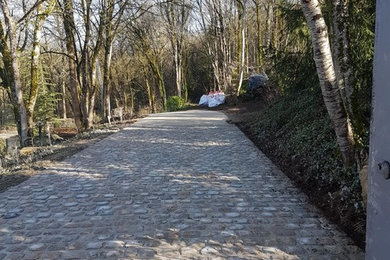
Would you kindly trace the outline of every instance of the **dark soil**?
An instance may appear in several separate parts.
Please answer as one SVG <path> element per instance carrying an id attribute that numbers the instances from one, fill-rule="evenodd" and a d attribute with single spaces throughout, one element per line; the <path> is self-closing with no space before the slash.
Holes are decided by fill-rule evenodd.
<path id="1" fill-rule="evenodd" d="M 23 182 L 33 175 L 33 171 L 31 170 L 20 170 L 18 171 L 0 175 L 0 193 L 5 191 L 8 188 L 12 186 L 15 186 Z"/>
<path id="2" fill-rule="evenodd" d="M 304 173 L 306 169 L 287 156 L 280 156 L 280 151 L 276 151 L 277 149 L 273 149 L 271 145 L 259 141 L 257 134 L 251 127 L 248 127 L 248 123 L 252 114 L 257 113 L 265 109 L 268 106 L 262 102 L 251 101 L 234 106 L 226 106 L 222 109 L 229 119 L 228 122 L 237 125 L 250 140 L 272 160 L 274 164 L 278 166 L 301 190 L 307 194 L 311 203 L 321 209 L 325 216 L 334 223 L 335 223 L 346 233 L 351 237 L 358 246 L 364 250 L 365 246 L 365 214 L 357 214 L 352 210 L 345 206 L 345 202 L 338 191 L 332 192 L 333 197 L 330 200 L 329 195 L 330 187 L 322 187 L 325 185 L 308 180 L 307 175 Z"/>
<path id="3" fill-rule="evenodd" d="M 77 135 L 77 130 L 76 128 L 66 127 L 67 128 L 64 127 L 60 128 L 52 128 L 51 131 L 52 134 L 56 134 L 61 137 L 65 138 L 69 138 L 73 137 Z"/>

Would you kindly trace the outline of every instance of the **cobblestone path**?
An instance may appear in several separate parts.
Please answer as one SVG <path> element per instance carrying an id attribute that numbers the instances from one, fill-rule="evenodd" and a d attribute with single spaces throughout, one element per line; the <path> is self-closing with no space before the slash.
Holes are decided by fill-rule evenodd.
<path id="1" fill-rule="evenodd" d="M 23 183 L 0 194 L 0 259 L 171 259 L 363 259 L 363 253 L 349 238 L 326 220 L 317 209 L 307 203 L 307 199 L 236 127 L 225 122 L 226 118 L 221 112 L 189 111 L 185 112 L 160 114 L 148 117 L 42 172 Z"/>

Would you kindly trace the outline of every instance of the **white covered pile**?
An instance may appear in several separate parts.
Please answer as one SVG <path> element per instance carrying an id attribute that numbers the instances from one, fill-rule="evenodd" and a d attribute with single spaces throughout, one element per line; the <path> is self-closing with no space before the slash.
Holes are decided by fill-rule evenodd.
<path id="1" fill-rule="evenodd" d="M 216 107 L 224 103 L 226 98 L 224 92 L 222 91 L 217 91 L 215 92 L 209 92 L 209 94 L 207 95 L 202 95 L 201 99 L 200 97 L 199 105 L 204 106 L 212 107 Z"/>

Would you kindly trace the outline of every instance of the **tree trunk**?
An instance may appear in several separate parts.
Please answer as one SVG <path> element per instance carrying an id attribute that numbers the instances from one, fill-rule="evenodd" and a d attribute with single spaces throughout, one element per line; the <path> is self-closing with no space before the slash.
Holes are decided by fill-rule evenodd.
<path id="1" fill-rule="evenodd" d="M 329 41 L 327 27 L 321 11 L 320 3 L 316 0 L 301 0 L 302 8 L 311 33 L 314 52 L 314 58 L 321 87 L 323 97 L 329 116 L 333 123 L 336 134 L 339 147 L 343 157 L 344 163 L 347 166 L 351 165 L 353 161 L 353 136 L 351 127 L 339 93 L 337 83 L 332 57 Z"/>
<path id="2" fill-rule="evenodd" d="M 30 91 L 26 106 L 28 121 L 28 135 L 33 141 L 34 123 L 34 110 L 36 102 L 38 96 L 39 84 L 39 71 L 40 49 L 40 42 L 41 40 L 43 23 L 50 12 L 54 5 L 54 1 L 50 1 L 49 5 L 45 11 L 41 13 L 41 3 L 37 5 L 36 10 L 37 8 L 37 14 L 36 19 L 34 24 L 32 53 L 31 54 L 31 66 L 30 70 L 31 78 Z"/>
<path id="3" fill-rule="evenodd" d="M 181 54 L 179 50 L 179 44 L 176 40 L 175 49 L 175 63 L 176 81 L 177 94 L 180 98 L 182 95 L 182 60 Z"/>
<path id="4" fill-rule="evenodd" d="M 246 26 L 246 22 L 247 23 L 245 20 L 245 34 L 247 38 L 245 41 L 246 41 L 245 54 L 245 71 L 247 75 L 249 74 L 250 60 L 250 49 L 251 49 L 249 37 L 250 33 L 248 26 Z"/>
<path id="5" fill-rule="evenodd" d="M 272 46 L 275 51 L 279 50 L 278 49 L 278 37 L 279 19 L 279 10 L 276 5 L 277 5 L 277 0 L 273 0 L 273 12 L 272 14 L 273 18 L 272 31 Z"/>
<path id="6" fill-rule="evenodd" d="M 105 114 L 104 105 L 104 87 L 102 75 L 100 63 L 100 62 L 97 58 L 96 65 L 96 75 L 97 83 L 99 87 L 100 93 L 100 102 L 99 113 L 101 117 L 101 121 L 103 122 L 105 121 L 104 112 Z"/>
<path id="7" fill-rule="evenodd" d="M 61 118 L 66 119 L 67 117 L 67 102 L 66 87 L 66 83 L 62 67 L 58 72 L 61 76 L 59 80 L 61 95 L 61 101 L 59 105 L 59 109 L 61 117 Z M 61 22 L 59 16 L 55 15 L 55 22 L 57 31 L 61 39 L 65 39 L 65 34 L 64 36 L 63 30 L 61 26 Z M 63 41 L 60 42 L 61 51 L 65 54 L 66 50 Z M 62 56 L 61 61 L 65 64 L 66 60 L 65 56 Z"/>
<path id="8" fill-rule="evenodd" d="M 91 129 L 93 127 L 94 121 L 94 108 L 95 104 L 96 90 L 90 94 L 90 100 L 88 104 L 88 115 L 87 120 L 85 124 L 86 125 L 86 129 Z"/>
<path id="9" fill-rule="evenodd" d="M 340 90 L 340 93 L 343 100 L 343 103 L 346 104 L 344 89 L 344 82 L 343 77 L 341 74 L 340 61 L 339 59 L 341 54 L 340 52 L 341 44 L 340 29 L 338 21 L 338 15 L 336 10 L 338 5 L 340 4 L 340 0 L 333 0 L 333 27 L 330 27 L 330 32 L 334 35 L 334 39 L 332 49 L 333 59 L 337 84 Z"/>
<path id="10" fill-rule="evenodd" d="M 173 53 L 174 58 L 177 96 L 182 97 L 183 93 L 183 54 L 184 30 L 189 18 L 190 11 L 184 0 L 179 1 L 167 2 L 161 5 L 163 7 L 162 12 L 165 16 L 167 24 L 167 30 Z"/>
<path id="11" fill-rule="evenodd" d="M 240 0 L 242 1 L 238 1 L 239 8 L 241 12 L 241 32 L 239 32 L 241 35 L 241 39 L 240 60 L 239 82 L 236 94 L 237 98 L 240 94 L 240 91 L 242 86 L 244 73 L 245 61 L 245 55 L 246 39 L 245 30 L 246 32 L 245 23 L 246 15 L 246 11 L 245 0 Z"/>
<path id="12" fill-rule="evenodd" d="M 129 84 L 130 96 L 131 105 L 130 106 L 130 119 L 134 118 L 133 117 L 134 109 L 135 101 L 134 103 L 134 98 L 135 94 L 131 86 L 131 84 Z"/>
<path id="13" fill-rule="evenodd" d="M 92 63 L 90 67 L 90 77 L 89 75 L 90 83 L 90 98 L 88 110 L 88 117 L 86 125 L 87 129 L 89 129 L 93 128 L 95 111 L 95 101 L 99 83 L 97 77 L 97 69 L 98 65 L 97 55 L 93 55 L 92 59 Z"/>
<path id="14" fill-rule="evenodd" d="M 189 69 L 188 65 L 189 65 L 188 59 L 188 55 L 184 55 L 183 58 L 183 72 L 182 70 L 183 76 L 182 75 L 183 82 L 184 102 L 187 103 L 188 101 L 188 73 Z"/>
<path id="15" fill-rule="evenodd" d="M 223 9 L 223 0 L 218 0 L 218 2 L 214 4 L 214 11 L 216 14 L 216 21 L 218 21 L 217 28 L 216 28 L 219 41 L 219 50 L 217 47 L 215 51 L 219 51 L 221 54 L 220 59 L 221 57 L 222 69 L 221 67 L 222 73 L 222 82 L 224 91 L 230 90 L 232 77 L 231 74 L 231 69 L 229 65 L 230 55 L 226 37 L 225 19 Z"/>
<path id="16" fill-rule="evenodd" d="M 353 77 L 353 69 L 350 63 L 349 48 L 348 30 L 347 21 L 346 17 L 348 12 L 348 5 L 347 1 L 343 0 L 333 0 L 333 19 L 334 41 L 334 61 L 336 70 L 336 74 L 339 87 L 343 100 L 345 106 L 351 118 L 353 114 L 351 103 L 351 97 L 353 90 Z"/>
<path id="17" fill-rule="evenodd" d="M 266 48 L 270 48 L 272 43 L 272 29 L 273 13 L 274 5 L 273 0 L 268 0 L 267 5 L 266 31 L 267 32 L 266 37 Z"/>
<path id="18" fill-rule="evenodd" d="M 261 72 L 263 65 L 263 42 L 261 26 L 261 4 L 260 0 L 256 0 L 256 13 L 257 31 L 257 48 L 258 56 L 257 63 L 259 72 Z"/>
<path id="19" fill-rule="evenodd" d="M 160 95 L 162 97 L 162 101 L 163 109 L 165 112 L 167 108 L 167 99 L 165 86 L 163 78 L 163 75 L 160 67 L 157 65 L 156 67 L 157 69 L 158 83 Z"/>
<path id="20" fill-rule="evenodd" d="M 241 0 L 236 0 L 238 18 L 237 21 L 237 31 L 235 31 L 236 36 L 237 35 L 236 39 L 236 43 L 237 63 L 237 70 L 238 76 L 240 73 L 242 49 L 242 32 L 243 26 L 242 28 L 243 22 L 242 23 L 243 13 L 243 8 Z"/>
<path id="21" fill-rule="evenodd" d="M 114 11 L 114 0 L 108 0 L 105 6 L 107 13 L 104 17 L 104 31 L 105 35 L 104 50 L 103 78 L 103 101 L 102 99 L 103 112 L 102 116 L 104 121 L 107 119 L 108 122 L 111 117 L 111 84 L 110 80 L 111 70 L 112 48 L 113 38 L 112 26 L 112 22 Z"/>
<path id="22" fill-rule="evenodd" d="M 154 100 L 152 96 L 151 88 L 150 83 L 146 75 L 145 76 L 145 83 L 146 85 L 148 98 L 149 108 L 152 113 L 155 113 L 154 106 Z"/>
<path id="23" fill-rule="evenodd" d="M 183 62 L 183 79 L 184 97 L 185 102 L 186 104 L 189 100 L 188 96 L 189 88 L 189 82 L 191 78 L 190 69 L 190 54 L 187 48 L 186 50 L 183 57 L 184 57 Z"/>
<path id="24" fill-rule="evenodd" d="M 66 99 L 66 85 L 64 80 L 62 78 L 61 83 L 61 117 L 64 119 L 68 118 L 67 117 Z"/>
<path id="25" fill-rule="evenodd" d="M 151 92 L 152 104 L 152 113 L 156 113 L 157 109 L 156 108 L 156 93 L 155 84 L 153 84 L 151 88 Z"/>
<path id="26" fill-rule="evenodd" d="M 347 21 L 348 11 L 348 7 L 349 1 L 342 0 L 342 19 L 341 23 L 344 25 L 343 29 L 341 33 L 342 38 L 343 62 L 341 68 L 344 75 L 344 80 L 346 97 L 348 104 L 347 108 L 350 113 L 351 117 L 353 117 L 353 114 L 351 102 L 351 97 L 353 93 L 354 79 L 354 74 L 353 67 L 351 63 L 350 50 L 349 33 Z"/>
<path id="27" fill-rule="evenodd" d="M 216 40 L 215 39 L 214 46 L 214 51 L 212 50 L 211 46 L 207 49 L 209 49 L 209 54 L 212 59 L 212 64 L 214 79 L 214 91 L 216 91 L 216 87 L 219 89 L 217 90 L 221 90 L 221 86 L 223 85 L 221 82 L 221 76 L 219 62 L 219 58 L 217 44 Z M 213 54 L 214 53 L 214 56 Z"/>
<path id="28" fill-rule="evenodd" d="M 17 40 L 16 29 L 15 24 L 11 16 L 9 8 L 7 3 L 5 0 L 1 0 L 0 3 L 3 13 L 9 39 L 9 47 L 7 55 L 9 55 L 9 64 L 4 64 L 9 66 L 9 82 L 12 94 L 12 98 L 14 106 L 17 116 L 16 118 L 18 126 L 18 130 L 21 144 L 23 146 L 25 145 L 28 137 L 28 124 L 27 113 L 23 98 L 20 74 L 19 67 L 19 58 L 17 52 Z M 4 60 L 8 57 L 3 57 Z"/>
<path id="29" fill-rule="evenodd" d="M 162 98 L 162 102 L 163 110 L 166 111 L 167 99 L 165 86 L 162 72 L 160 66 L 155 58 L 147 57 L 149 61 L 150 66 L 152 70 L 155 74 L 158 86 L 160 97 Z"/>
<path id="30" fill-rule="evenodd" d="M 72 0 L 63 0 L 64 10 L 63 8 L 64 28 L 66 36 L 66 45 L 68 57 L 69 81 L 69 85 L 72 101 L 71 103 L 74 117 L 75 123 L 79 131 L 83 129 L 82 115 L 80 106 L 79 91 L 79 84 L 77 71 L 76 58 L 76 50 L 74 36 L 74 32 L 75 24 L 74 26 L 73 7 Z"/>
<path id="31" fill-rule="evenodd" d="M 40 41 L 42 33 L 42 26 L 44 21 L 39 14 L 37 15 L 34 26 L 33 39 L 33 47 L 31 55 L 31 71 L 30 69 L 31 76 L 31 80 L 29 98 L 26 105 L 28 120 L 28 125 L 29 129 L 28 133 L 29 137 L 33 138 L 33 130 L 34 126 L 33 115 L 35 105 L 38 94 L 39 84 L 39 69 L 40 47 Z M 40 4 L 37 8 L 38 13 L 39 13 L 40 9 Z"/>
<path id="32" fill-rule="evenodd" d="M 83 45 L 81 49 L 81 75 L 82 89 L 82 98 L 81 107 L 83 114 L 83 125 L 85 129 L 90 129 L 90 113 L 89 108 L 91 107 L 90 104 L 93 98 L 92 96 L 93 88 L 93 83 L 90 77 L 91 71 L 93 70 L 91 67 L 93 63 L 91 59 L 90 51 L 91 33 L 91 8 L 92 0 L 84 0 L 82 4 L 83 19 L 85 32 L 84 33 Z"/>
<path id="33" fill-rule="evenodd" d="M 213 73 L 213 91 L 216 91 L 216 89 L 221 90 L 221 80 L 219 64 L 218 45 L 217 28 L 214 26 L 214 28 L 211 28 L 214 34 L 214 37 L 207 37 L 207 54 L 211 60 L 211 64 Z M 203 6 L 202 1 L 198 0 L 196 2 L 198 7 L 201 20 L 201 25 L 203 30 L 205 34 L 209 33 L 210 28 L 208 27 L 203 10 Z M 210 13 L 215 13 L 215 7 L 209 2 L 209 9 Z M 216 17 L 212 16 L 210 18 L 210 24 L 215 25 L 216 24 Z"/>
<path id="34" fill-rule="evenodd" d="M 112 43 L 111 39 L 107 39 L 106 43 L 104 59 L 103 77 L 103 81 L 104 97 L 103 104 L 105 111 L 105 116 L 106 118 L 111 117 L 111 95 L 110 76 L 111 68 L 112 48 Z"/>

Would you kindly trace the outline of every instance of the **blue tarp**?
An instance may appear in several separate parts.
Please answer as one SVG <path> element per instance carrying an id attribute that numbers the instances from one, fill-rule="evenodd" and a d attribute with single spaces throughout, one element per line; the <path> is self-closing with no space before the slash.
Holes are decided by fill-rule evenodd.
<path id="1" fill-rule="evenodd" d="M 254 91 L 259 89 L 265 86 L 268 80 L 268 78 L 266 74 L 257 74 L 255 75 L 251 75 L 248 80 L 249 82 L 249 89 L 250 91 Z"/>

